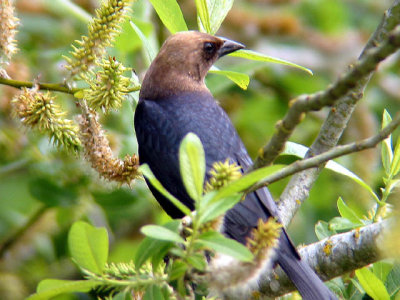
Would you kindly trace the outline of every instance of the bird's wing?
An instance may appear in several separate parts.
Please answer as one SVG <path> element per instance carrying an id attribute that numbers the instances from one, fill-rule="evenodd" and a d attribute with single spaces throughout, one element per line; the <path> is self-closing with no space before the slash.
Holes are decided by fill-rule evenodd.
<path id="1" fill-rule="evenodd" d="M 141 164 L 147 163 L 156 177 L 167 190 L 187 206 L 193 210 L 193 201 L 186 192 L 180 174 L 178 152 L 179 154 L 179 146 L 182 138 L 182 134 L 174 128 L 174 124 L 161 106 L 152 101 L 140 101 L 135 112 L 135 127 L 139 148 L 139 158 Z M 184 217 L 183 215 L 168 199 L 163 196 L 148 182 L 149 187 L 159 203 L 163 208 L 171 217 L 176 218 Z"/>

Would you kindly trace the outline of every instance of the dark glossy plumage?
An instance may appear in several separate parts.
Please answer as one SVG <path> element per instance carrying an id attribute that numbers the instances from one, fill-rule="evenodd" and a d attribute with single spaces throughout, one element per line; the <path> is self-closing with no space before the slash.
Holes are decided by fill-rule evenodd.
<path id="1" fill-rule="evenodd" d="M 166 41 L 147 73 L 143 83 L 139 102 L 135 114 L 135 128 L 138 141 L 140 162 L 148 164 L 157 178 L 168 191 L 193 210 L 193 201 L 186 192 L 180 175 L 178 154 L 181 141 L 187 133 L 193 132 L 200 138 L 205 151 L 207 170 L 217 161 L 224 161 L 228 158 L 242 167 L 243 171 L 247 170 L 252 162 L 242 142 L 227 115 L 220 107 L 204 84 L 204 78 L 208 70 L 218 57 L 241 48 L 241 45 L 196 32 L 176 34 Z M 246 238 L 257 224 L 259 217 L 265 220 L 272 216 L 277 216 L 277 208 L 267 189 L 263 188 L 249 195 L 226 214 L 223 229 L 225 235 L 245 244 Z M 283 231 L 277 253 L 277 261 L 289 276 L 305 299 L 336 299 L 308 265 L 301 261 L 296 250 L 290 241 L 285 231 Z M 179 218 L 184 215 L 150 185 L 149 186 L 152 192 L 165 211 L 173 218 Z M 204 54 L 206 43 L 214 43 L 216 48 L 213 54 Z"/>

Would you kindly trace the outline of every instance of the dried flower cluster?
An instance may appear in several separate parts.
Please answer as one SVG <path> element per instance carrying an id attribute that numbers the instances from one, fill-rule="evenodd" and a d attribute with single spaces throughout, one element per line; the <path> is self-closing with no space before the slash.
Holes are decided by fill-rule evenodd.
<path id="1" fill-rule="evenodd" d="M 94 111 L 88 111 L 87 113 L 83 113 L 80 117 L 80 127 L 81 139 L 84 146 L 84 151 L 87 158 L 90 162 L 93 168 L 103 177 L 111 181 L 116 181 L 120 183 L 125 183 L 130 184 L 135 178 L 139 177 L 138 166 L 139 168 L 139 161 L 137 155 L 127 156 L 122 160 L 114 157 L 108 141 L 98 121 L 98 114 Z"/>
<path id="2" fill-rule="evenodd" d="M 90 71 L 87 77 L 85 75 L 85 80 L 90 86 L 90 88 L 85 90 L 84 97 L 91 108 L 96 110 L 101 108 L 104 112 L 113 109 L 117 109 L 121 106 L 125 96 L 129 91 L 130 79 L 122 74 L 130 69 L 125 67 L 113 57 L 109 57 L 108 59 L 103 59 L 101 64 L 99 63 L 101 70 L 95 74 L 94 72 Z"/>
<path id="3" fill-rule="evenodd" d="M 78 127 L 72 122 L 74 121 L 65 118 L 65 112 L 54 102 L 54 98 L 49 92 L 45 93 L 41 93 L 35 88 L 29 89 L 23 88 L 20 94 L 15 97 L 12 101 L 15 112 L 22 122 L 25 125 L 32 128 L 38 128 L 40 131 L 49 135 L 51 140 L 58 146 L 63 146 L 68 149 L 78 152 L 81 147 L 81 143 L 78 137 Z"/>
<path id="4" fill-rule="evenodd" d="M 15 36 L 17 32 L 17 27 L 19 23 L 19 19 L 14 16 L 14 8 L 11 0 L 2 0 L 0 3 L 0 64 L 2 61 L 2 56 L 4 55 L 6 59 L 10 59 L 13 54 L 17 51 Z"/>
<path id="5" fill-rule="evenodd" d="M 212 168 L 208 173 L 212 176 L 206 184 L 205 190 L 208 191 L 217 190 L 225 186 L 229 183 L 240 178 L 242 174 L 240 166 L 239 166 L 234 163 L 230 163 L 228 158 L 225 162 L 215 162 L 212 167 Z"/>
<path id="6" fill-rule="evenodd" d="M 87 72 L 92 67 L 96 64 L 96 60 L 100 59 L 104 55 L 106 47 L 110 46 L 114 38 L 120 31 L 120 26 L 123 22 L 129 9 L 132 0 L 109 0 L 107 1 L 103 1 L 101 7 L 96 10 L 96 15 L 88 25 L 88 36 L 82 36 L 81 40 L 76 41 L 77 47 L 73 46 L 73 51 L 69 52 L 73 57 L 65 57 L 68 63 L 66 68 L 70 70 L 73 76 Z"/>

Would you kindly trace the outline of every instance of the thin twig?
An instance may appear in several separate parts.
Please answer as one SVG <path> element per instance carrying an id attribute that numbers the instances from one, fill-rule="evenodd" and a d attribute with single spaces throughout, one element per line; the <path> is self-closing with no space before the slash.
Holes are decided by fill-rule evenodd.
<path id="1" fill-rule="evenodd" d="M 49 207 L 44 205 L 43 205 L 32 215 L 31 215 L 27 222 L 14 233 L 5 240 L 0 246 L 0 259 L 4 257 L 4 255 L 8 249 L 10 249 L 16 242 L 20 240 L 20 239 L 28 229 L 30 229 L 33 224 L 38 220 L 39 220 L 42 215 L 47 211 Z"/>
<path id="2" fill-rule="evenodd" d="M 39 90 L 44 90 L 61 92 L 71 94 L 73 95 L 81 89 L 75 88 L 70 88 L 62 84 L 46 83 L 37 83 L 26 81 L 22 81 L 4 78 L 0 76 L 0 84 L 6 85 L 21 89 L 22 87 L 31 88 L 37 86 Z"/>
<path id="3" fill-rule="evenodd" d="M 38 83 L 27 81 L 22 81 L 10 79 L 5 78 L 0 76 L 0 84 L 6 85 L 21 89 L 22 87 L 31 88 L 37 86 L 39 90 L 45 90 L 52 91 L 61 92 L 74 95 L 76 93 L 84 89 L 76 88 L 70 88 L 65 85 L 61 84 L 49 83 Z M 137 84 L 137 86 L 130 87 L 127 91 L 127 93 L 136 92 L 134 91 L 139 91 L 141 86 Z"/>
<path id="4" fill-rule="evenodd" d="M 398 113 L 392 121 L 376 135 L 361 141 L 335 147 L 330 150 L 316 156 L 302 160 L 297 161 L 287 166 L 258 182 L 250 188 L 247 192 L 252 192 L 264 186 L 265 186 L 301 171 L 318 166 L 327 162 L 332 159 L 352 153 L 375 147 L 379 143 L 390 135 L 400 124 L 400 113 Z"/>

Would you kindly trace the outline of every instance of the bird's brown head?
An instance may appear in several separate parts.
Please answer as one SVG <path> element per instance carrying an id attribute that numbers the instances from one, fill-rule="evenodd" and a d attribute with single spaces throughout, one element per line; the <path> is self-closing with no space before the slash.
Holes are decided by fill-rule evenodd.
<path id="1" fill-rule="evenodd" d="M 208 71 L 216 60 L 220 57 L 240 49 L 244 48 L 244 45 L 224 38 L 214 36 L 207 34 L 194 31 L 176 33 L 168 38 L 163 45 L 159 53 L 152 63 L 144 78 L 141 89 L 140 98 L 151 100 L 162 99 L 173 95 L 177 93 L 197 91 L 202 91 L 209 92 L 204 83 L 204 79 Z"/>

